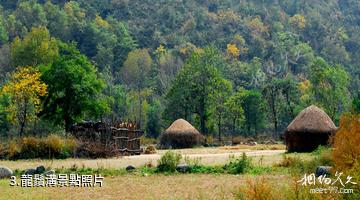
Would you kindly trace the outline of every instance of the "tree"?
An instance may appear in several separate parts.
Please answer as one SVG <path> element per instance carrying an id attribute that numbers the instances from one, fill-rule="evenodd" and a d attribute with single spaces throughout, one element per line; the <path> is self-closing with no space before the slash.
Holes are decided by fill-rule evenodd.
<path id="1" fill-rule="evenodd" d="M 147 86 L 148 82 L 149 75 L 151 68 L 152 64 L 152 60 L 149 54 L 147 49 L 138 49 L 129 53 L 128 57 L 124 63 L 124 65 L 120 71 L 121 81 L 129 88 L 137 91 L 138 96 L 139 100 L 139 105 L 138 122 L 139 127 L 141 127 L 142 115 L 142 111 L 141 106 L 143 99 L 141 93 L 142 90 Z"/>
<path id="2" fill-rule="evenodd" d="M 4 22 L 3 17 L 4 16 L 0 15 L 0 45 L 5 44 L 3 43 L 7 42 L 8 38 L 8 33 L 4 25 Z"/>
<path id="3" fill-rule="evenodd" d="M 41 4 L 40 4 L 35 1 L 23 1 L 18 4 L 16 9 L 14 13 L 17 21 L 21 23 L 27 30 L 29 30 L 33 27 L 45 26 L 47 24 L 46 15 Z"/>
<path id="4" fill-rule="evenodd" d="M 311 102 L 317 104 L 321 107 L 325 109 L 325 110 L 333 120 L 337 121 L 340 117 L 336 114 L 340 111 L 344 111 L 348 110 L 349 104 L 349 98 L 350 96 L 348 88 L 350 79 L 348 74 L 342 67 L 338 65 L 334 66 L 330 66 L 321 58 L 317 58 L 311 66 L 310 69 L 310 76 L 309 76 L 311 84 L 310 93 Z"/>
<path id="5" fill-rule="evenodd" d="M 136 42 L 133 38 L 123 22 L 113 22 L 114 32 L 117 37 L 117 40 L 116 45 L 113 50 L 115 55 L 114 60 L 113 67 L 118 67 L 122 66 L 129 52 L 135 50 L 138 46 Z"/>
<path id="6" fill-rule="evenodd" d="M 263 95 L 267 102 L 270 112 L 271 117 L 273 122 L 274 128 L 274 137 L 275 137 L 278 131 L 279 115 L 279 105 L 277 104 L 281 103 L 280 98 L 281 93 L 280 92 L 280 84 L 278 79 L 271 79 L 273 80 L 269 80 L 267 84 L 264 87 L 263 91 Z"/>
<path id="7" fill-rule="evenodd" d="M 294 16 L 290 17 L 290 24 L 296 29 L 304 30 L 302 29 L 304 29 L 306 25 L 306 21 L 304 16 L 299 14 L 295 14 Z"/>
<path id="8" fill-rule="evenodd" d="M 155 100 L 152 105 L 151 104 L 149 108 L 147 111 L 147 119 L 146 130 L 146 134 L 151 137 L 156 138 L 160 135 L 161 127 L 161 106 L 160 101 L 156 100 Z"/>
<path id="9" fill-rule="evenodd" d="M 215 113 L 218 129 L 218 140 L 221 141 L 221 137 L 223 122 L 224 117 L 225 119 L 226 111 L 226 104 L 227 100 L 231 94 L 232 90 L 232 87 L 231 82 L 225 79 L 218 79 L 213 88 L 216 92 L 210 94 L 210 97 L 212 102 L 210 103 L 213 105 L 214 115 Z"/>
<path id="10" fill-rule="evenodd" d="M 44 100 L 44 109 L 41 115 L 55 122 L 55 124 L 64 125 L 67 133 L 72 125 L 83 117 L 87 112 L 102 111 L 99 107 L 104 107 L 103 102 L 99 102 L 98 94 L 100 94 L 104 88 L 104 84 L 102 80 L 97 77 L 96 69 L 85 56 L 78 51 L 74 45 L 61 44 L 60 47 L 61 56 L 52 63 L 52 64 L 42 67 L 43 73 L 42 79 L 48 84 L 48 94 Z"/>
<path id="11" fill-rule="evenodd" d="M 38 114 L 41 110 L 41 102 L 40 98 L 46 95 L 47 91 L 47 85 L 40 80 L 41 73 L 33 67 L 21 67 L 11 74 L 10 80 L 6 83 L 2 89 L 2 93 L 10 95 L 10 105 L 5 109 L 9 114 L 12 124 L 20 126 L 19 131 L 20 138 L 24 133 L 27 123 L 32 121 L 36 119 Z"/>
<path id="12" fill-rule="evenodd" d="M 265 103 L 262 98 L 262 96 L 260 92 L 256 90 L 248 90 L 240 89 L 239 92 L 240 97 L 242 101 L 241 102 L 242 109 L 244 110 L 244 124 L 247 131 L 247 134 L 253 134 L 251 133 L 257 134 L 260 129 L 264 126 L 264 122 L 265 114 L 264 115 L 265 107 Z"/>
<path id="13" fill-rule="evenodd" d="M 239 92 L 234 92 L 228 99 L 225 104 L 226 112 L 227 117 L 225 117 L 231 121 L 232 129 L 232 135 L 234 135 L 236 133 L 237 125 L 243 122 L 244 118 L 244 111 L 241 105 L 242 103 L 243 97 L 242 93 L 238 91 Z"/>
<path id="14" fill-rule="evenodd" d="M 42 64 L 46 65 L 49 64 L 59 56 L 58 41 L 54 38 L 51 37 L 49 31 L 44 27 L 37 28 L 32 28 L 31 31 L 21 40 L 18 36 L 13 42 L 11 48 L 11 56 L 13 65 L 18 66 L 27 66 L 25 65 L 36 66 Z"/>
<path id="15" fill-rule="evenodd" d="M 189 120 L 189 116 L 192 114 L 196 114 L 199 118 L 200 123 L 199 123 L 201 132 L 205 134 L 208 132 L 206 125 L 210 114 L 210 108 L 213 106 L 212 101 L 212 97 L 218 93 L 220 93 L 223 88 L 218 86 L 225 81 L 218 69 L 224 68 L 225 62 L 215 48 L 211 47 L 206 47 L 203 52 L 195 52 L 188 60 L 175 79 L 166 97 L 168 101 L 168 105 L 166 110 L 172 113 L 176 113 L 171 117 L 173 121 L 175 116 L 182 114 L 185 119 Z"/>
<path id="16" fill-rule="evenodd" d="M 297 83 L 292 79 L 294 78 L 290 76 L 282 79 L 274 78 L 268 81 L 263 87 L 262 93 L 265 100 L 267 104 L 270 118 L 273 123 L 274 133 L 274 137 L 278 137 L 279 129 L 282 124 L 288 124 L 289 120 L 283 121 L 285 119 L 295 119 L 295 109 L 299 104 L 299 92 L 297 87 Z"/>
<path id="17" fill-rule="evenodd" d="M 352 112 L 356 114 L 360 114 L 360 92 L 358 92 L 354 97 L 352 101 Z"/>

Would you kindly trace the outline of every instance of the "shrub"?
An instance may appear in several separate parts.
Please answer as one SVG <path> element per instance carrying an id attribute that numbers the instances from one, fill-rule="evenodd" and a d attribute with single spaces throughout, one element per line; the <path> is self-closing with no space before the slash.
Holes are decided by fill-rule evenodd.
<path id="1" fill-rule="evenodd" d="M 67 155 L 67 157 L 71 157 L 69 156 L 74 155 L 77 147 L 77 141 L 73 138 L 67 138 L 66 140 L 65 138 L 64 146 L 62 154 L 65 155 Z"/>
<path id="2" fill-rule="evenodd" d="M 19 144 L 15 141 L 17 140 L 11 140 L 8 145 L 7 152 L 7 157 L 10 159 L 16 159 L 18 158 L 20 153 L 20 149 Z"/>
<path id="3" fill-rule="evenodd" d="M 248 179 L 247 182 L 247 187 L 239 189 L 239 190 L 234 193 L 234 196 L 238 199 L 242 199 L 261 200 L 273 200 L 278 199 L 275 194 L 273 184 L 271 184 L 264 178 L 259 178 L 255 180 Z"/>
<path id="4" fill-rule="evenodd" d="M 6 153 L 6 148 L 4 144 L 0 143 L 0 159 L 4 159 L 6 157 L 7 151 Z"/>
<path id="5" fill-rule="evenodd" d="M 206 145 L 207 144 L 211 146 L 215 143 L 215 140 L 213 136 L 211 135 L 207 135 L 205 138 Z"/>
<path id="6" fill-rule="evenodd" d="M 176 170 L 177 165 L 179 164 L 182 157 L 181 154 L 170 151 L 167 151 L 160 159 L 158 163 L 157 171 L 162 172 L 175 172 Z"/>
<path id="7" fill-rule="evenodd" d="M 350 169 L 355 165 L 357 161 L 360 157 L 360 120 L 359 122 L 360 115 L 352 115 L 348 114 L 341 117 L 339 130 L 337 132 L 334 138 L 334 147 L 333 154 L 334 162 L 337 168 L 341 170 L 345 170 Z"/>
<path id="8" fill-rule="evenodd" d="M 247 139 L 245 137 L 241 136 L 236 136 L 232 138 L 232 143 L 233 145 L 237 145 L 242 144 L 247 142 Z"/>
<path id="9" fill-rule="evenodd" d="M 146 154 L 155 154 L 156 153 L 156 149 L 154 145 L 151 145 L 147 146 L 144 152 Z"/>
<path id="10" fill-rule="evenodd" d="M 348 114 L 341 117 L 339 130 L 337 132 L 334 138 L 333 137 L 334 143 L 333 145 L 334 149 L 332 155 L 336 170 L 340 170 L 354 178 L 354 181 L 358 183 L 355 187 L 356 192 L 358 193 L 360 189 L 359 183 L 360 181 L 360 147 L 359 149 L 360 143 L 360 120 L 359 122 L 360 115 L 352 115 Z"/>
<path id="11" fill-rule="evenodd" d="M 275 164 L 275 166 L 280 167 L 295 167 L 303 165 L 303 161 L 299 158 L 295 156 L 294 157 L 288 156 L 284 154 L 283 157 L 283 159 L 279 162 L 281 163 Z"/>
<path id="12" fill-rule="evenodd" d="M 20 157 L 23 158 L 35 158 L 39 157 L 40 152 L 43 152 L 43 149 L 41 149 L 42 145 L 40 145 L 40 141 L 38 138 L 32 137 L 24 137 L 20 139 L 20 148 L 21 146 Z"/>
<path id="13" fill-rule="evenodd" d="M 310 160 L 303 160 L 301 159 L 297 156 L 290 156 L 284 155 L 282 160 L 278 163 L 273 166 L 278 167 L 282 167 L 289 168 L 291 173 L 297 175 L 305 173 L 315 173 L 317 167 L 320 166 L 331 166 L 332 164 L 331 149 L 327 148 L 320 151 L 322 152 L 317 152 L 313 153 L 314 157 Z"/>
<path id="14" fill-rule="evenodd" d="M 145 136 L 141 136 L 140 139 L 140 143 L 143 145 L 153 145 L 157 143 L 157 139 L 153 138 L 150 138 Z"/>
<path id="15" fill-rule="evenodd" d="M 45 140 L 47 141 L 45 142 L 48 149 L 53 153 L 57 153 L 61 152 L 61 151 L 64 146 L 64 142 L 59 136 L 55 135 L 51 134 L 53 135 L 49 135 Z"/>
<path id="16" fill-rule="evenodd" d="M 251 166 L 251 160 L 247 157 L 245 153 L 243 153 L 241 157 L 242 158 L 230 158 L 230 162 L 224 166 L 228 173 L 233 174 L 238 174 L 245 173 Z"/>

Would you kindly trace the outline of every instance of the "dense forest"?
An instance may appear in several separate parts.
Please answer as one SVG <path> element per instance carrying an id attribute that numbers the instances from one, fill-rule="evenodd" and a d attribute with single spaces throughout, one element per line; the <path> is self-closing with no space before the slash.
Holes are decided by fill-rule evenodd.
<path id="1" fill-rule="evenodd" d="M 239 134 L 247 135 L 264 134 L 279 135 L 293 118 L 305 107 L 314 104 L 324 109 L 337 124 L 341 113 L 360 111 L 360 101 L 358 91 L 360 87 L 360 2 L 356 0 L 207 0 L 100 0 L 0 0 L 0 127 L 2 136 L 43 135 L 50 133 L 68 131 L 73 123 L 89 120 L 113 123 L 120 120 L 137 122 L 149 137 L 157 137 L 174 119 L 183 118 L 191 122 L 204 134 L 222 135 Z"/>

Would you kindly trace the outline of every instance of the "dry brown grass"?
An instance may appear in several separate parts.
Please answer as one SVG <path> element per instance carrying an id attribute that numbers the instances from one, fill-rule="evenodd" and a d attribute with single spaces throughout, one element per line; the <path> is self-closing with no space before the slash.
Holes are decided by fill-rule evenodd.
<path id="1" fill-rule="evenodd" d="M 1 195 L 0 199 L 75 199 L 79 200 L 86 199 L 168 199 L 234 199 L 234 189 L 243 187 L 246 183 L 247 176 L 219 175 L 189 175 L 170 175 L 172 176 L 159 175 L 146 177 L 135 175 L 128 175 L 112 178 L 107 176 L 104 181 L 104 187 L 100 188 L 28 188 L 12 187 L 8 186 L 9 181 L 5 180 L 0 181 Z M 273 176 L 269 176 L 270 179 L 277 179 Z"/>
<path id="2" fill-rule="evenodd" d="M 287 147 L 283 144 L 275 144 L 269 145 L 263 144 L 260 144 L 252 146 L 250 145 L 245 145 L 227 146 L 219 147 L 219 149 L 228 150 L 242 150 L 246 149 L 251 150 L 285 150 L 286 148 Z"/>

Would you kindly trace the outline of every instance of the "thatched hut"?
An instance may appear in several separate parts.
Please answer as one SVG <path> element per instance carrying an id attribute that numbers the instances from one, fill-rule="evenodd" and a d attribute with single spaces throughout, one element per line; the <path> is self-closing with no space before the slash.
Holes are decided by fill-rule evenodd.
<path id="1" fill-rule="evenodd" d="M 180 148 L 190 148 L 197 145 L 201 144 L 204 138 L 202 134 L 188 122 L 183 119 L 179 119 L 174 122 L 173 122 L 169 128 L 164 131 L 160 137 L 160 141 L 161 145 L 165 147 Z"/>
<path id="2" fill-rule="evenodd" d="M 336 132 L 337 128 L 329 116 L 322 110 L 313 105 L 300 112 L 298 116 L 293 120 L 287 128 L 284 135 L 287 148 L 289 152 L 310 152 L 316 149 L 320 145 L 327 145 L 329 141 L 330 136 Z"/>

